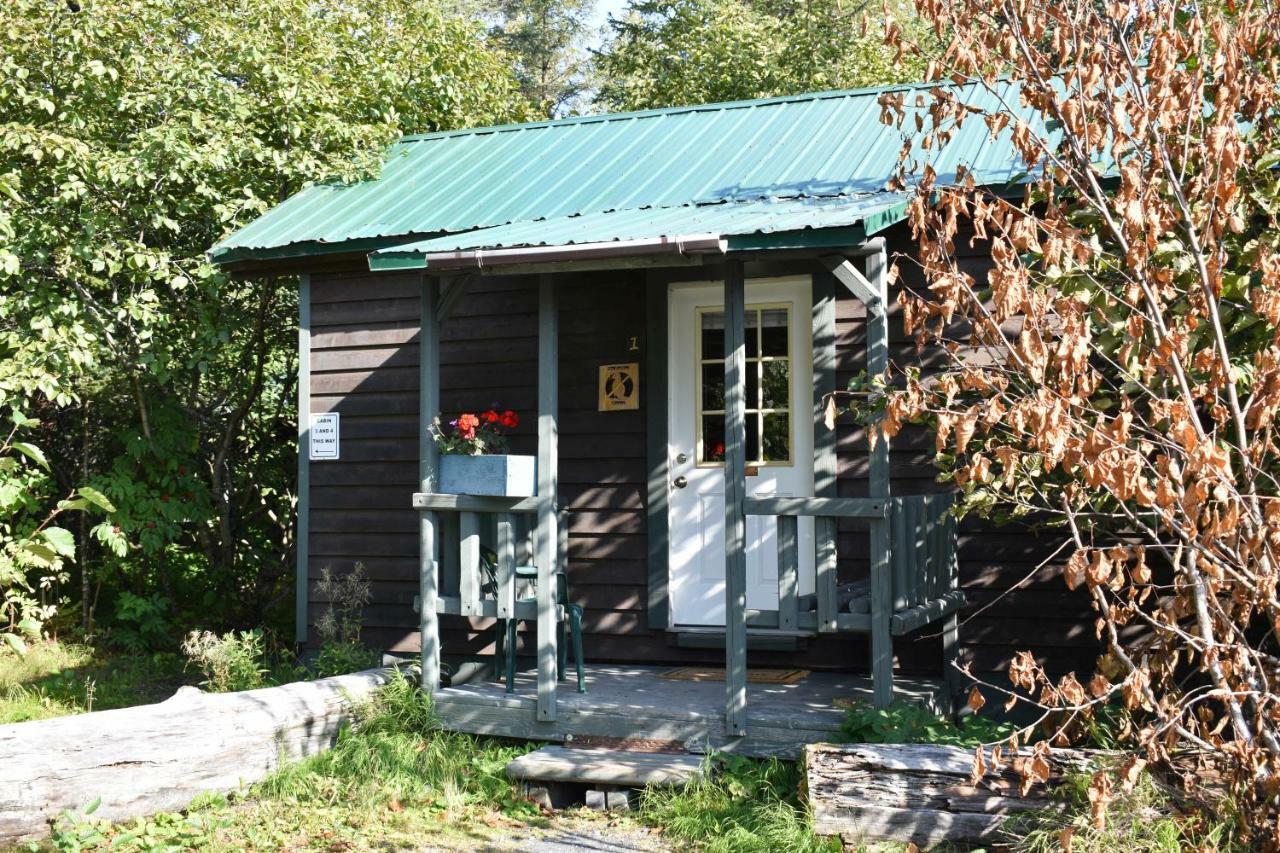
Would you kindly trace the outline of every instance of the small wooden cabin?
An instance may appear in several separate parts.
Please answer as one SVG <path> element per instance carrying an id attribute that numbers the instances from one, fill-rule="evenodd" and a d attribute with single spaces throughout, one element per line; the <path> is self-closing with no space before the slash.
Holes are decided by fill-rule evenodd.
<path id="1" fill-rule="evenodd" d="M 822 400 L 857 376 L 929 359 L 903 337 L 887 265 L 901 255 L 899 287 L 919 285 L 902 195 L 885 189 L 898 161 L 901 133 L 881 123 L 877 89 L 598 116 L 407 137 L 390 148 L 380 177 L 356 185 L 312 185 L 210 250 L 214 261 L 239 274 L 299 274 L 298 641 L 315 642 L 318 571 L 362 564 L 375 584 L 364 637 L 393 653 L 416 654 L 445 725 L 464 730 L 554 740 L 641 736 L 762 754 L 786 753 L 839 727 L 839 700 L 863 697 L 884 705 L 896 694 L 947 707 L 960 687 L 956 656 L 981 674 L 999 671 L 1018 648 L 1034 648 L 1057 670 L 1085 667 L 1095 650 L 1083 608 L 1038 567 L 1056 543 L 1019 529 L 957 524 L 931 463 L 932 438 L 917 432 L 871 446 L 857 423 L 823 425 Z M 511 451 L 538 457 L 535 497 L 441 494 L 431 421 L 491 408 L 519 413 Z M 971 122 L 941 150 L 920 151 L 945 182 L 961 165 L 995 185 L 1021 172 L 1008 147 L 989 143 L 981 123 Z M 586 693 L 556 677 L 570 605 L 581 607 Z M 494 619 L 516 626 L 522 665 L 510 692 L 493 679 Z M 480 548 L 497 553 L 497 572 L 484 577 Z M 567 599 L 556 596 L 558 574 L 567 579 Z M 975 243 L 974 271 L 986 263 Z"/>

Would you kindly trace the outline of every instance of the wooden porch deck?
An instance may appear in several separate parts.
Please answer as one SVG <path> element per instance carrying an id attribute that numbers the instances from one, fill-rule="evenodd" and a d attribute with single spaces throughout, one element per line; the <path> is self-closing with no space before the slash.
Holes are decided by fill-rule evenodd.
<path id="1" fill-rule="evenodd" d="M 515 693 L 509 695 L 501 682 L 481 680 L 438 690 L 432 695 L 442 724 L 449 730 L 514 738 L 558 742 L 624 738 L 675 741 L 690 752 L 729 751 L 756 757 L 797 758 L 804 744 L 831 740 L 838 731 L 845 713 L 835 705 L 837 699 L 873 700 L 871 678 L 846 674 L 814 672 L 795 684 L 747 684 L 746 733 L 744 737 L 728 737 L 725 730 L 725 682 L 660 679 L 659 674 L 674 667 L 587 665 L 587 694 L 577 693 L 571 680 L 559 683 L 556 721 L 537 722 L 537 679 L 534 671 L 517 674 Z M 940 680 L 899 677 L 894 680 L 895 697 L 917 702 L 941 713 L 947 706 L 946 690 Z"/>

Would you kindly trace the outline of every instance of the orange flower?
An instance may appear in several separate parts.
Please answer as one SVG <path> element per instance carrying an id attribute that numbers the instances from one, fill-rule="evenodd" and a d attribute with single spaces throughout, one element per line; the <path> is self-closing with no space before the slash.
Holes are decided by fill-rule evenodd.
<path id="1" fill-rule="evenodd" d="M 475 436 L 475 429 L 480 425 L 480 421 L 478 417 L 471 413 L 462 413 L 457 420 L 457 429 L 459 436 L 465 439 L 473 439 Z"/>

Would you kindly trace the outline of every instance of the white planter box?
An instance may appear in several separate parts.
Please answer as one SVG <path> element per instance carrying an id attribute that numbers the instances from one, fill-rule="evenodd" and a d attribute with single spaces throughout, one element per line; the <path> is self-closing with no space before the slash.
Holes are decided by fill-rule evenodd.
<path id="1" fill-rule="evenodd" d="M 446 454 L 440 456 L 440 472 L 438 490 L 443 493 L 467 495 L 528 497 L 536 494 L 536 457 L 520 455 L 489 455 L 473 456 Z"/>

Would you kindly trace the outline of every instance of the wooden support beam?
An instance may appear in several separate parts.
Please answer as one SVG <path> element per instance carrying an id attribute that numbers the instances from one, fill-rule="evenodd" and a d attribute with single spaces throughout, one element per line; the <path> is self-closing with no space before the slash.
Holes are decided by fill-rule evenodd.
<path id="1" fill-rule="evenodd" d="M 543 275 L 539 277 L 538 346 L 538 433 L 537 556 L 538 582 L 537 663 L 538 675 L 537 720 L 552 721 L 556 720 L 557 662 L 556 576 L 558 569 L 557 493 L 558 489 L 558 381 L 559 365 L 558 342 L 559 322 L 556 287 L 553 275 Z"/>
<path id="2" fill-rule="evenodd" d="M 890 704 L 893 697 L 893 656 L 891 626 L 894 593 L 892 580 L 890 523 L 886 520 L 872 522 L 870 531 L 871 581 L 871 663 L 875 707 L 882 708 Z M 872 380 L 887 374 L 889 334 L 886 278 L 887 270 L 887 255 L 883 247 L 877 252 L 866 257 L 867 273 L 865 280 L 872 290 L 867 319 L 867 371 Z M 881 435 L 878 423 L 867 427 L 870 448 L 868 496 L 888 501 L 890 495 L 889 445 L 887 437 Z M 834 272 L 839 280 L 841 272 Z"/>
<path id="3" fill-rule="evenodd" d="M 837 256 L 824 256 L 819 260 L 829 272 L 855 296 L 865 304 L 869 313 L 880 314 L 886 313 L 885 300 L 882 283 L 877 284 L 874 273 L 865 276 L 846 258 Z M 869 270 L 872 263 L 871 259 L 883 256 L 885 251 L 881 249 L 878 253 L 867 256 Z"/>
<path id="4" fill-rule="evenodd" d="M 310 488 L 309 447 L 311 345 L 311 284 L 309 275 L 300 275 L 299 296 L 297 414 L 298 455 L 297 460 L 297 493 L 295 539 L 296 564 L 295 627 L 295 642 L 305 644 L 308 638 L 309 568 L 309 528 Z"/>
<path id="5" fill-rule="evenodd" d="M 645 506 L 647 539 L 647 616 L 649 629 L 664 630 L 670 627 L 669 580 L 669 537 L 668 492 L 670 476 L 668 446 L 668 277 L 661 272 L 651 271 L 646 274 L 646 309 L 645 370 L 648 376 L 642 386 L 646 423 L 647 498 Z"/>
<path id="6" fill-rule="evenodd" d="M 428 494 L 435 491 L 438 468 L 438 449 L 427 427 L 439 415 L 440 403 L 439 357 L 440 329 L 437 314 L 439 287 L 437 278 L 424 275 L 421 282 L 421 314 L 419 344 L 419 492 Z M 420 540 L 420 599 L 422 603 L 419 618 L 421 649 L 421 685 L 425 692 L 432 693 L 438 688 L 440 680 L 440 652 L 439 627 L 436 609 L 438 582 L 436 559 L 436 519 L 434 511 L 420 512 L 419 536 Z"/>
<path id="7" fill-rule="evenodd" d="M 835 337 L 836 284 L 834 276 L 824 270 L 814 274 L 812 300 L 814 482 L 814 495 L 823 499 L 837 499 L 838 462 L 836 430 L 828 428 L 825 422 L 825 406 L 829 394 L 835 393 L 837 363 Z M 837 627 L 836 620 L 838 587 L 836 557 L 838 524 L 833 517 L 814 521 L 815 571 L 815 593 L 824 599 L 817 614 L 824 631 L 834 631 Z"/>
<path id="8" fill-rule="evenodd" d="M 532 514 L 537 512 L 537 498 L 523 497 L 455 495 L 438 493 L 415 493 L 412 498 L 412 504 L 415 509 L 424 510 L 462 512 Z"/>
<path id="9" fill-rule="evenodd" d="M 742 261 L 729 261 L 724 284 L 725 418 L 725 497 L 726 691 L 726 734 L 738 737 L 746 733 L 747 652 L 746 639 L 746 520 L 744 504 L 746 455 L 745 414 L 745 290 L 744 269 Z"/>
<path id="10" fill-rule="evenodd" d="M 860 498 L 752 497 L 744 499 L 744 512 L 748 515 L 765 515 L 826 516 L 847 518 L 882 519 L 887 516 L 887 502 L 880 499 Z"/>

